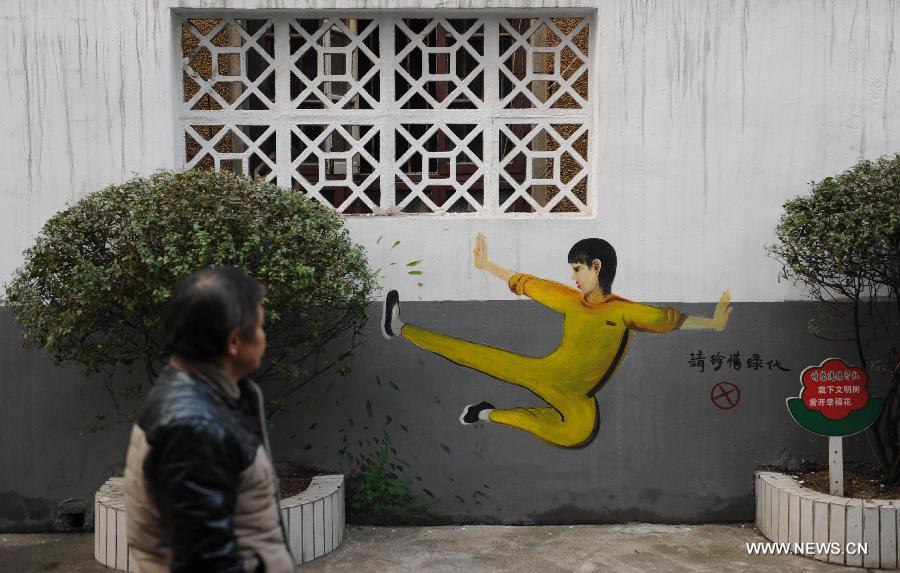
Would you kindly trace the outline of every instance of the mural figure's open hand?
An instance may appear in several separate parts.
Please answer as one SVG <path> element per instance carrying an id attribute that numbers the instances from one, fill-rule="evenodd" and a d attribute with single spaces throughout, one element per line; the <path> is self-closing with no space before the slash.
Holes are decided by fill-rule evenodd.
<path id="1" fill-rule="evenodd" d="M 481 233 L 476 234 L 476 244 L 473 250 L 473 260 L 475 268 L 484 270 L 502 280 L 506 282 L 516 273 L 493 262 L 489 261 L 486 241 L 485 236 Z"/>
<path id="2" fill-rule="evenodd" d="M 729 305 L 730 301 L 730 294 L 728 290 L 725 290 L 716 306 L 713 316 L 709 317 L 690 315 L 687 316 L 681 326 L 682 329 L 691 330 L 703 330 L 722 331 L 726 328 L 732 309 Z"/>
<path id="3" fill-rule="evenodd" d="M 473 251 L 474 262 L 474 266 L 479 269 L 483 269 L 487 266 L 488 260 L 487 247 L 485 238 L 482 233 L 478 233 L 476 237 L 476 245 Z"/>
<path id="4" fill-rule="evenodd" d="M 722 331 L 726 328 L 728 319 L 731 313 L 732 309 L 729 304 L 730 302 L 730 294 L 728 290 L 725 290 L 716 306 L 712 319 L 713 323 L 712 329 L 716 331 Z"/>

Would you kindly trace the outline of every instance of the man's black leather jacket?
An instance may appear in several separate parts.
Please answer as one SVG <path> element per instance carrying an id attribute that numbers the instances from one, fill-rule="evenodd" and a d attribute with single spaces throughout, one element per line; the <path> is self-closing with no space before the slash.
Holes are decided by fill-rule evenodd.
<path id="1" fill-rule="evenodd" d="M 278 497 L 265 430 L 261 393 L 253 382 L 244 379 L 235 387 L 221 371 L 207 367 L 182 370 L 169 366 L 162 373 L 139 411 L 128 451 L 125 479 L 129 545 L 142 571 L 246 571 L 293 571 L 293 559 L 285 542 Z"/>

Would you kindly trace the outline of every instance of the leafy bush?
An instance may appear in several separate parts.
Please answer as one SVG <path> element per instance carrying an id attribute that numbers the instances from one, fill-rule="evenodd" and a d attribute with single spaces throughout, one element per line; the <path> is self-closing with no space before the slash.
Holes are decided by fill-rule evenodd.
<path id="1" fill-rule="evenodd" d="M 785 202 L 784 212 L 776 229 L 778 243 L 769 247 L 770 253 L 782 263 L 784 277 L 806 285 L 811 296 L 850 318 L 853 339 L 856 343 L 861 366 L 893 372 L 883 411 L 872 432 L 875 453 L 889 480 L 900 480 L 900 395 L 900 341 L 898 337 L 898 320 L 900 316 L 900 154 L 871 161 L 862 161 L 843 173 L 812 183 L 811 194 Z"/>
<path id="2" fill-rule="evenodd" d="M 161 316 L 175 282 L 192 271 L 209 266 L 229 265 L 240 268 L 267 285 L 267 331 L 270 351 L 256 379 L 273 384 L 267 389 L 269 414 L 288 406 L 290 396 L 304 384 L 330 368 L 340 365 L 362 341 L 359 335 L 376 280 L 360 247 L 353 244 L 336 213 L 296 192 L 222 172 L 194 171 L 181 173 L 161 172 L 92 193 L 48 220 L 6 288 L 5 301 L 21 324 L 25 345 L 44 348 L 57 363 L 78 363 L 89 373 L 111 373 L 120 365 L 142 365 L 151 377 L 165 358 L 158 333 Z M 340 344 L 325 347 L 337 338 Z"/>
<path id="3" fill-rule="evenodd" d="M 416 502 L 412 490 L 412 479 L 397 456 L 389 437 L 385 431 L 382 441 L 375 437 L 376 451 L 358 455 L 358 467 L 349 474 L 347 484 L 347 495 L 348 517 L 351 522 L 357 524 L 390 525 L 427 524 L 444 524 L 449 522 L 448 518 L 436 513 L 425 504 Z M 434 494 L 426 489 L 426 493 L 433 498 Z"/>
<path id="4" fill-rule="evenodd" d="M 785 202 L 785 211 L 776 230 L 780 242 L 769 249 L 784 264 L 784 275 L 804 283 L 815 298 L 831 300 L 838 298 L 851 299 L 877 291 L 886 296 L 897 297 L 900 286 L 900 154 L 891 158 L 885 157 L 875 162 L 862 161 L 842 174 L 812 184 L 812 194 Z"/>

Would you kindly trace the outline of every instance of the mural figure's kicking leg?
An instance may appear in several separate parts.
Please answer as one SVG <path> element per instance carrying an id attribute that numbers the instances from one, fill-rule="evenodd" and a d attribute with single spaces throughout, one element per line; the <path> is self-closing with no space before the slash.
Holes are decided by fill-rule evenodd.
<path id="1" fill-rule="evenodd" d="M 506 382 L 526 388 L 547 402 L 551 407 L 531 408 L 495 409 L 487 402 L 467 406 L 460 418 L 461 423 L 468 424 L 481 420 L 505 425 L 527 431 L 542 439 L 559 446 L 572 447 L 585 443 L 593 437 L 597 423 L 597 407 L 595 398 L 567 391 L 560 372 L 543 358 L 527 357 L 488 346 L 459 339 L 402 322 L 399 317 L 399 297 L 396 291 L 389 291 L 385 301 L 383 319 L 383 334 L 388 338 L 400 336 L 424 349 L 444 357 L 456 363 L 479 371 Z"/>

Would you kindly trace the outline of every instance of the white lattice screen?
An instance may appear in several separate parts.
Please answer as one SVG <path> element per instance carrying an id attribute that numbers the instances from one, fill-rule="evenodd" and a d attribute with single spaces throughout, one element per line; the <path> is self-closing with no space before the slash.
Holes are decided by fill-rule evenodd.
<path id="1" fill-rule="evenodd" d="M 180 23 L 183 96 L 179 116 L 183 167 L 228 170 L 290 186 L 344 213 L 481 213 L 485 214 L 528 213 L 545 214 L 588 213 L 593 199 L 588 191 L 592 109 L 589 99 L 589 18 L 559 14 L 532 16 L 491 14 L 476 18 L 378 15 L 221 17 L 212 13 L 183 17 Z"/>

